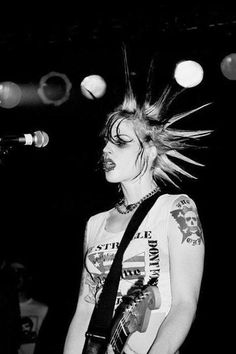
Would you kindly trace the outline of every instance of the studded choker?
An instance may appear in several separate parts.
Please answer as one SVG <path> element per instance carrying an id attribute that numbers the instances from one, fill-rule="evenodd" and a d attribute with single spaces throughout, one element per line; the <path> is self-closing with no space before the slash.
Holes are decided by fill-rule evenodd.
<path id="1" fill-rule="evenodd" d="M 125 202 L 123 198 L 117 203 L 116 202 L 115 209 L 121 214 L 127 214 L 131 212 L 135 209 L 145 200 L 149 198 L 153 195 L 157 193 L 160 189 L 161 188 L 157 187 L 152 191 L 150 192 L 138 201 L 138 202 L 127 205 L 125 205 Z"/>

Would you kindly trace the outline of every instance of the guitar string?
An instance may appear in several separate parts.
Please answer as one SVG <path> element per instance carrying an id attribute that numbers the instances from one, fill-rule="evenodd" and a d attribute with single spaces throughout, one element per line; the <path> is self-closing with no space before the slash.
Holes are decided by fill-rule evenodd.
<path id="1" fill-rule="evenodd" d="M 126 335 L 125 326 L 125 322 L 126 324 L 129 318 L 132 314 L 132 313 L 127 311 L 123 316 L 124 317 L 120 320 L 118 325 L 114 332 L 111 340 L 111 344 L 117 345 L 116 344 L 117 341 L 120 337 L 121 339 L 120 335 L 121 331 L 125 332 Z M 135 305 L 134 303 L 131 307 Z"/>
<path id="2" fill-rule="evenodd" d="M 122 318 L 119 322 L 119 323 L 116 328 L 113 334 L 112 338 L 116 338 L 119 337 L 119 333 L 123 330 L 125 332 L 126 332 L 124 327 L 125 321 L 126 323 L 128 319 L 131 314 L 127 314 L 129 315 L 125 317 L 127 318 Z"/>
<path id="3" fill-rule="evenodd" d="M 130 311 L 128 311 L 122 316 L 124 317 L 120 320 L 118 325 L 114 332 L 110 341 L 110 343 L 116 346 L 116 343 L 119 338 L 120 338 L 120 334 L 122 330 L 126 333 L 124 325 L 128 322 L 127 321 L 132 314 Z M 151 294 L 148 292 L 144 293 L 143 293 L 139 298 L 134 301 L 136 302 L 132 304 L 130 309 L 131 311 L 131 308 L 136 306 L 138 302 L 145 298 L 148 294 Z"/>
<path id="4" fill-rule="evenodd" d="M 124 314 L 123 318 L 119 321 L 119 323 L 114 332 L 112 336 L 111 343 L 111 344 L 115 344 L 116 343 L 118 338 L 120 338 L 120 333 L 123 329 L 124 331 L 124 325 L 127 321 L 131 315 L 131 313 L 129 312 L 125 314 Z M 123 323 L 123 327 L 122 329 L 122 325 Z"/>
<path id="5" fill-rule="evenodd" d="M 112 337 L 114 338 L 115 337 L 119 336 L 119 334 L 122 330 L 123 328 L 124 330 L 124 325 L 127 321 L 131 315 L 131 313 L 126 311 L 123 315 L 123 316 L 119 322 L 119 323 L 116 328 L 114 332 Z M 122 325 L 123 323 L 123 327 L 122 329 Z"/>

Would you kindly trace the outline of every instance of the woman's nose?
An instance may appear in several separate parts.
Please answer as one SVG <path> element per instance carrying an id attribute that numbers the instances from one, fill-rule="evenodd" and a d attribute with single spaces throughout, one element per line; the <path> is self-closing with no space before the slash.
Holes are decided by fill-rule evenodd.
<path id="1" fill-rule="evenodd" d="M 104 147 L 103 150 L 104 153 L 110 153 L 111 151 L 111 143 L 108 141 Z"/>

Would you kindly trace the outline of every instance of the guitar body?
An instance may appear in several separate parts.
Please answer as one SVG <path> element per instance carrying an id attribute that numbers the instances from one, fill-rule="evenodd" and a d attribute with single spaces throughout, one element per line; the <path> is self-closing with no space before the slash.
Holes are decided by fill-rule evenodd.
<path id="1" fill-rule="evenodd" d="M 129 303 L 123 302 L 120 304 L 116 311 L 113 322 L 110 339 L 106 340 L 97 336 L 90 336 L 86 337 L 86 340 L 82 354 L 106 354 L 108 346 L 111 346 L 115 354 L 119 354 L 123 353 L 123 349 L 129 336 L 136 331 L 145 332 L 147 329 L 151 313 L 152 310 L 160 308 L 161 302 L 161 296 L 158 287 L 154 286 L 149 286 L 143 290 L 138 292 L 138 295 L 132 297 L 132 299 Z"/>
<path id="2" fill-rule="evenodd" d="M 149 286 L 143 291 L 142 291 L 132 300 L 130 304 L 121 303 L 116 312 L 114 319 L 114 324 L 112 328 L 111 334 L 110 343 L 115 353 L 118 354 L 122 353 L 125 344 L 129 336 L 136 331 L 142 332 L 146 331 L 148 326 L 151 313 L 152 310 L 160 308 L 161 304 L 161 298 L 160 293 L 158 287 L 154 286 Z"/>

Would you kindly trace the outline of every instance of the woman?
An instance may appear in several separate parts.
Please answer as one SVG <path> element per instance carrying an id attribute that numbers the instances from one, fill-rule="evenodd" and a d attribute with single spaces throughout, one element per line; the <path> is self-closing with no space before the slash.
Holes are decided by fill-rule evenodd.
<path id="1" fill-rule="evenodd" d="M 124 232 L 132 216 L 142 202 L 157 193 L 157 200 L 140 226 L 124 253 L 122 267 L 122 274 L 119 285 L 115 308 L 119 305 L 127 294 L 133 294 L 131 289 L 143 289 L 144 284 L 158 287 L 162 304 L 152 311 L 146 331 L 142 333 L 136 331 L 129 336 L 124 346 L 124 353 L 129 354 L 158 354 L 176 353 L 188 334 L 196 311 L 202 277 L 204 257 L 204 244 L 201 226 L 194 201 L 185 194 L 160 194 L 159 180 L 167 180 L 173 183 L 170 174 L 182 174 L 192 177 L 168 157 L 172 157 L 191 163 L 196 163 L 178 152 L 188 146 L 190 141 L 209 134 L 211 131 L 186 131 L 170 128 L 172 124 L 193 111 L 169 118 L 165 117 L 166 100 L 171 90 L 166 90 L 159 101 L 151 105 L 147 99 L 142 107 L 138 106 L 130 86 L 123 103 L 107 119 L 103 133 L 106 142 L 103 152 L 103 166 L 107 181 L 111 183 L 119 183 L 124 197 L 114 208 L 91 217 L 88 221 L 84 246 L 85 262 L 77 308 L 69 329 L 65 345 L 64 354 L 82 354 L 85 336 L 94 307 L 98 300 L 105 279 Z M 114 348 L 110 342 L 107 352 L 113 352 Z"/>

